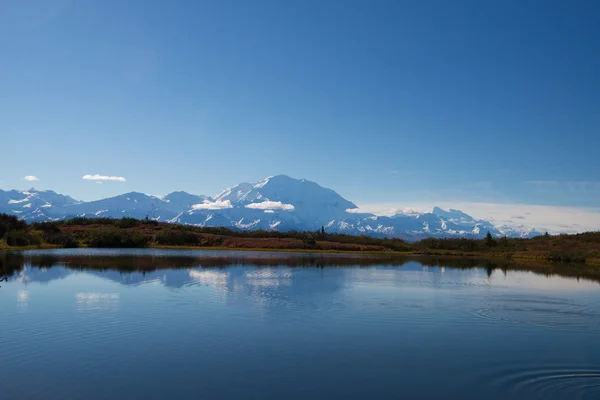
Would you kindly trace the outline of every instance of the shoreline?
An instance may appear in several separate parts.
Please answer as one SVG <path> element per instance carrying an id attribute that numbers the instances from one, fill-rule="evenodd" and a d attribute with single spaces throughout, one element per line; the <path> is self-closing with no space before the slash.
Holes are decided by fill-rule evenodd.
<path id="1" fill-rule="evenodd" d="M 93 248 L 104 249 L 161 249 L 184 250 L 230 251 L 263 252 L 300 253 L 315 253 L 373 255 L 415 255 L 418 253 L 410 252 L 400 252 L 384 250 L 380 251 L 366 250 L 347 250 L 325 249 L 295 248 L 279 248 L 257 247 L 237 247 L 215 246 L 157 245 L 144 246 L 142 247 L 94 247 L 83 245 L 76 247 L 70 247 L 73 249 Z M 69 248 L 64 246 L 49 244 L 22 246 L 3 246 L 0 242 L 0 251 L 18 251 L 62 249 Z"/>
<path id="2" fill-rule="evenodd" d="M 472 259 L 493 261 L 520 262 L 533 262 L 551 265 L 558 265 L 575 264 L 600 267 L 600 258 L 591 258 L 583 260 L 554 260 L 551 255 L 546 253 L 521 251 L 522 252 L 466 252 L 446 250 L 425 250 L 403 251 L 383 250 L 379 251 L 367 250 L 347 250 L 325 249 L 295 248 L 241 247 L 213 246 L 201 246 L 152 245 L 143 247 L 98 247 L 102 249 L 151 249 L 184 250 L 225 251 L 248 252 L 298 253 L 332 254 L 404 257 L 410 256 L 421 257 L 447 257 L 453 259 Z M 51 250 L 65 248 L 58 245 L 47 244 L 9 247 L 0 244 L 0 252 L 5 251 Z M 89 246 L 81 245 L 76 248 L 90 248 Z"/>

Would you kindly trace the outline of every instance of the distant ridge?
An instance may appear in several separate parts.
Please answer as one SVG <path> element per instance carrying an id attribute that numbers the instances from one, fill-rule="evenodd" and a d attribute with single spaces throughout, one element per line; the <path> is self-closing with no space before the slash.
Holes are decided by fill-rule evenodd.
<path id="1" fill-rule="evenodd" d="M 159 221 L 212 227 L 223 226 L 234 229 L 249 230 L 287 230 L 316 231 L 324 227 L 329 232 L 382 237 L 396 237 L 414 241 L 427 237 L 462 237 L 481 238 L 489 231 L 495 236 L 528 237 L 540 235 L 534 231 L 503 230 L 484 220 L 476 220 L 460 210 L 444 210 L 438 207 L 427 213 L 398 214 L 391 217 L 383 217 L 368 213 L 355 213 L 358 207 L 332 190 L 305 179 L 296 179 L 283 175 L 276 175 L 255 183 L 242 183 L 224 190 L 213 197 L 191 194 L 179 191 L 171 193 L 162 198 L 141 193 L 133 192 L 95 201 L 83 202 L 50 190 L 42 191 L 36 189 L 0 191 L 0 212 L 14 215 L 29 222 L 63 220 L 78 217 L 108 217 L 113 218 L 130 217 L 142 219 L 146 217 Z"/>

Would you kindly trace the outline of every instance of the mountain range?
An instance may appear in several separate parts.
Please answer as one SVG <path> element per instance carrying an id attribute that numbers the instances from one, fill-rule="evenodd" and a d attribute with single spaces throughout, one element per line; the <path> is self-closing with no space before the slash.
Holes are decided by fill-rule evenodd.
<path id="1" fill-rule="evenodd" d="M 0 190 L 0 212 L 14 215 L 29 222 L 65 220 L 76 217 L 103 217 L 112 218 L 131 217 L 141 219 L 146 217 L 163 222 L 186 224 L 204 227 L 225 227 L 242 230 L 254 230 L 258 229 L 286 231 L 290 230 L 315 231 L 323 227 L 329 232 L 382 237 L 397 237 L 409 240 L 417 240 L 427 237 L 482 237 L 489 231 L 495 236 L 528 237 L 539 235 L 535 230 L 517 230 L 494 226 L 490 221 L 478 220 L 459 210 L 444 210 L 436 206 L 428 213 L 401 213 L 391 216 L 380 216 L 361 212 L 357 206 L 330 189 L 322 187 L 315 182 L 280 175 L 267 178 L 257 183 L 242 183 L 224 190 L 213 197 L 191 194 L 184 192 L 173 192 L 161 198 L 137 192 L 132 192 L 114 197 L 88 202 L 79 201 L 51 190 Z"/>

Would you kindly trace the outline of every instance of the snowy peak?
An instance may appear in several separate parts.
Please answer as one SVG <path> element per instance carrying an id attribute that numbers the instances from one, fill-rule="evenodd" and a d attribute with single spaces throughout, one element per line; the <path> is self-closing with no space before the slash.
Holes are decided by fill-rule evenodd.
<path id="1" fill-rule="evenodd" d="M 36 199 L 41 202 L 57 206 L 67 205 L 80 203 L 81 202 L 74 199 L 69 196 L 59 194 L 51 190 L 38 190 L 34 188 L 30 189 L 21 191 L 17 191 L 13 190 L 7 193 L 13 194 L 16 198 L 17 197 L 27 198 L 33 201 Z"/>
<path id="2" fill-rule="evenodd" d="M 138 208 L 144 205 L 150 204 L 163 203 L 163 200 L 159 199 L 158 197 L 138 192 L 130 192 L 124 194 L 109 198 L 96 201 L 92 201 L 84 204 L 89 205 L 99 205 L 104 204 L 111 205 L 118 208 L 123 209 Z"/>
<path id="3" fill-rule="evenodd" d="M 257 203 L 270 202 L 278 202 L 291 205 L 295 208 L 309 206 L 313 207 L 319 205 L 337 209 L 344 212 L 349 208 L 356 208 L 356 205 L 348 201 L 331 189 L 324 188 L 314 182 L 304 179 L 295 179 L 285 175 L 277 175 L 265 179 L 256 183 L 242 183 L 233 187 L 226 189 L 215 196 L 215 201 L 229 201 L 234 205 L 244 206 Z"/>
<path id="4" fill-rule="evenodd" d="M 278 175 L 267 179 L 256 185 L 255 189 L 260 193 L 263 198 L 273 201 L 278 201 L 291 204 L 298 206 L 305 204 L 311 204 L 315 205 L 319 204 L 332 206 L 344 211 L 349 208 L 356 208 L 356 205 L 345 199 L 334 191 L 323 187 L 314 182 L 304 179 L 295 179 L 285 175 Z"/>

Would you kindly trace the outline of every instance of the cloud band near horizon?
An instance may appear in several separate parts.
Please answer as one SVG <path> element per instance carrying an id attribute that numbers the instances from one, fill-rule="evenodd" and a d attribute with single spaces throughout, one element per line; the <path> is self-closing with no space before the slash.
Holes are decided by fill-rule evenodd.
<path id="1" fill-rule="evenodd" d="M 578 233 L 588 231 L 600 231 L 600 208 L 594 208 L 559 206 L 474 202 L 430 202 L 418 204 L 396 204 L 392 203 L 360 204 L 358 209 L 352 209 L 353 213 L 361 212 L 384 216 L 389 216 L 399 213 L 408 214 L 418 212 L 429 212 L 435 205 L 445 209 L 458 209 L 470 215 L 476 219 L 482 219 L 490 222 L 497 226 L 503 226 L 521 229 L 525 228 L 534 229 L 541 232 L 546 231 L 553 234 L 564 233 Z"/>

